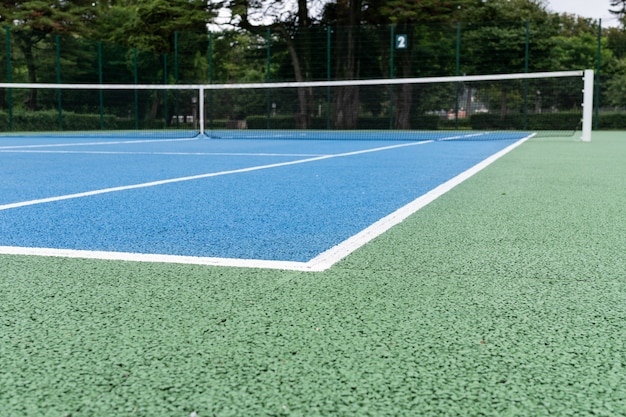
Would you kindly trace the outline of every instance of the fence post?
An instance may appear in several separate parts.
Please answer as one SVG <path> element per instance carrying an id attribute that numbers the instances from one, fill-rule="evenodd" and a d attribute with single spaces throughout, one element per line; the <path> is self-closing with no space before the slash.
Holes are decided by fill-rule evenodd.
<path id="1" fill-rule="evenodd" d="M 134 120 L 135 130 L 139 130 L 139 122 L 138 95 L 138 91 L 136 88 L 134 91 Z M 134 83 L 138 85 L 138 57 L 137 48 L 133 48 L 133 69 Z"/>
<path id="2" fill-rule="evenodd" d="M 174 34 L 174 72 L 175 84 L 179 83 L 179 42 L 178 30 Z M 179 90 L 175 90 L 175 106 L 174 110 L 176 118 L 176 128 L 179 128 L 180 110 L 180 95 Z"/>
<path id="3" fill-rule="evenodd" d="M 214 70 L 213 65 L 213 37 L 212 32 L 209 32 L 208 56 L 209 68 L 209 83 L 212 84 L 213 82 Z M 209 101 L 209 128 L 212 132 L 213 128 L 213 91 L 212 89 L 208 91 Z M 203 113 L 200 117 L 204 117 Z"/>
<path id="4" fill-rule="evenodd" d="M 529 48 L 530 26 L 530 21 L 527 20 L 525 23 L 525 49 L 524 68 L 524 72 L 527 73 L 529 72 Z M 524 79 L 523 90 L 523 130 L 527 130 L 527 116 L 528 112 L 527 108 L 528 100 L 527 102 L 528 94 L 528 79 Z"/>
<path id="5" fill-rule="evenodd" d="M 327 48 L 326 58 L 327 64 L 327 81 L 330 81 L 332 76 L 331 69 L 331 27 L 327 25 L 327 34 L 326 38 Z M 326 100 L 327 104 L 326 115 L 326 129 L 330 131 L 331 123 L 331 91 L 330 86 L 326 86 Z"/>
<path id="6" fill-rule="evenodd" d="M 270 83 L 270 73 L 271 65 L 270 61 L 271 57 L 271 30 L 267 27 L 266 36 L 266 82 Z M 268 87 L 266 94 L 266 127 L 269 131 L 270 128 L 271 106 L 271 92 Z"/>
<path id="7" fill-rule="evenodd" d="M 102 42 L 97 42 L 98 54 L 98 76 L 99 84 L 103 84 L 103 67 L 102 46 Z M 99 91 L 99 101 L 100 123 L 100 127 L 102 131 L 104 128 L 104 112 L 103 91 L 101 88 Z"/>
<path id="8" fill-rule="evenodd" d="M 166 128 L 170 126 L 169 120 L 168 107 L 168 97 L 169 93 L 166 89 L 163 92 L 164 98 L 163 96 L 164 104 L 164 124 Z M 168 85 L 168 54 L 164 52 L 163 59 L 163 83 Z"/>
<path id="9" fill-rule="evenodd" d="M 179 82 L 179 53 L 178 36 L 178 32 L 177 30 L 174 34 L 174 69 L 175 83 L 178 84 Z"/>
<path id="10" fill-rule="evenodd" d="M 56 34 L 55 38 L 56 54 L 56 80 L 59 85 L 61 82 L 61 75 L 60 52 L 60 36 Z M 61 89 L 57 89 L 57 95 L 58 117 L 59 128 L 62 132 L 63 128 L 62 105 L 62 93 Z"/>
<path id="11" fill-rule="evenodd" d="M 12 81 L 11 53 L 11 44 L 10 27 L 6 25 L 5 30 L 6 53 L 7 65 L 7 82 L 11 83 Z M 13 131 L 13 112 L 12 93 L 12 89 L 8 89 L 7 101 L 9 121 L 9 131 Z"/>
<path id="12" fill-rule="evenodd" d="M 595 113 L 594 128 L 599 130 L 600 124 L 600 97 L 601 75 L 601 66 L 602 62 L 601 55 L 602 25 L 602 19 L 598 19 L 597 49 L 596 75 L 595 96 L 594 105 Z"/>
<path id="13" fill-rule="evenodd" d="M 394 65 L 395 35 L 395 28 L 394 24 L 390 24 L 390 37 L 389 70 L 389 78 L 392 79 L 394 78 Z M 389 129 L 392 130 L 394 122 L 394 94 L 393 85 L 389 85 Z"/>
<path id="14" fill-rule="evenodd" d="M 455 75 L 458 76 L 460 75 L 460 49 L 461 45 L 460 32 L 460 23 L 461 22 L 457 21 L 456 28 L 456 38 L 455 61 Z M 460 86 L 460 82 L 456 82 L 455 107 L 455 129 L 459 129 L 459 102 Z M 467 109 L 466 110 L 466 114 L 468 114 Z"/>

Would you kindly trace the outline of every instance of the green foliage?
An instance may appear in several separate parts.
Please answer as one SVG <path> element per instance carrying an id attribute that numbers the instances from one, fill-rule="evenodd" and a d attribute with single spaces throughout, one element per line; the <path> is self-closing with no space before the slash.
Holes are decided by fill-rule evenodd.
<path id="1" fill-rule="evenodd" d="M 381 0 L 372 2 L 379 15 L 387 19 L 391 23 L 395 24 L 407 22 L 421 22 L 448 21 L 458 18 L 462 9 L 469 6 L 474 3 L 472 0 L 450 0 L 446 1 L 438 0 L 426 0 L 415 2 L 410 2 L 403 0 Z"/>
<path id="2" fill-rule="evenodd" d="M 11 120 L 9 114 L 4 111 L 0 111 L 0 131 L 11 131 L 10 127 L 12 122 L 13 131 L 30 131 L 34 132 L 67 130 L 68 131 L 89 131 L 100 130 L 102 126 L 101 121 L 107 129 L 117 129 L 117 119 L 111 115 L 104 115 L 102 120 L 99 115 L 89 114 L 80 114 L 72 112 L 63 112 L 60 116 L 58 111 L 54 110 L 43 110 L 45 111 L 30 112 L 18 111 L 13 113 Z"/>
<path id="3" fill-rule="evenodd" d="M 444 127 L 444 120 L 440 116 L 434 115 L 420 115 L 412 118 L 411 122 L 411 128 L 415 129 L 424 130 L 436 130 L 440 128 Z"/>
<path id="4" fill-rule="evenodd" d="M 266 39 L 258 35 L 240 31 L 230 30 L 226 30 L 221 32 L 212 34 L 213 70 L 212 80 L 218 80 L 223 83 L 244 82 L 256 82 L 263 81 L 267 78 L 266 67 Z M 276 64 L 271 62 L 272 70 L 276 69 Z"/>
<path id="5" fill-rule="evenodd" d="M 96 10 L 92 5 L 92 0 L 75 0 L 71 1 L 55 0 L 48 1 L 36 0 L 26 0 L 28 1 L 0 2 L 0 20 L 6 23 L 12 23 L 20 28 L 34 30 L 39 32 L 61 34 L 83 33 L 89 31 L 88 24 L 94 20 Z"/>
<path id="6" fill-rule="evenodd" d="M 463 71 L 469 74 L 492 73 L 521 72 L 525 71 L 526 37 L 528 28 L 528 40 L 529 70 L 542 71 L 551 70 L 550 61 L 552 46 L 552 38 L 559 33 L 559 21 L 556 15 L 550 14 L 541 3 L 525 0 L 491 0 L 478 7 L 468 9 L 465 13 L 461 44 L 462 63 Z"/>
<path id="7" fill-rule="evenodd" d="M 101 41 L 112 44 L 123 45 L 128 45 L 128 35 L 123 29 L 127 23 L 133 19 L 136 14 L 136 9 L 129 7 L 112 5 L 109 7 L 103 7 L 99 12 L 98 17 L 93 26 L 93 32 L 92 37 Z"/>
<path id="8" fill-rule="evenodd" d="M 626 130 L 626 117 L 624 117 L 624 113 L 615 111 L 616 112 L 601 112 L 599 115 L 599 126 L 601 129 L 622 130 Z"/>
<path id="9" fill-rule="evenodd" d="M 607 80 L 605 82 L 605 93 L 603 97 L 607 105 L 614 106 L 626 106 L 626 57 L 614 63 L 612 76 Z"/>
<path id="10" fill-rule="evenodd" d="M 552 38 L 552 58 L 554 67 L 559 67 L 563 70 L 577 70 L 591 68 L 595 68 L 597 63 L 597 51 L 598 47 L 597 36 L 587 31 L 576 36 L 556 36 Z M 602 52 L 601 59 L 605 66 L 613 60 L 613 55 L 610 49 L 607 48 L 608 44 L 608 39 L 604 37 L 601 41 Z"/>
<path id="11" fill-rule="evenodd" d="M 478 113 L 470 115 L 470 125 L 472 129 L 477 130 L 575 130 L 579 125 L 581 116 L 580 112 L 559 112 L 557 113 L 541 113 L 524 115 L 519 113 L 502 116 L 491 113 Z"/>
<path id="12" fill-rule="evenodd" d="M 190 0 L 152 0 L 148 2 L 141 2 L 135 7 L 135 12 L 121 28 L 122 32 L 127 35 L 129 45 L 148 51 L 154 51 L 162 53 L 174 51 L 172 37 L 176 31 L 195 31 L 202 30 L 212 16 L 208 13 L 206 1 Z"/>
<path id="13" fill-rule="evenodd" d="M 604 30 L 604 37 L 606 37 L 607 41 L 606 47 L 611 51 L 616 59 L 621 59 L 626 58 L 626 31 L 620 28 L 612 27 Z"/>
<path id="14" fill-rule="evenodd" d="M 250 116 L 246 118 L 246 124 L 249 129 L 296 129 L 296 121 L 294 116 L 273 116 L 269 118 L 269 125 L 267 116 Z M 390 126 L 390 116 L 360 116 L 357 122 L 357 129 L 368 130 L 389 130 Z M 412 118 L 411 123 L 411 128 L 421 130 L 437 130 L 442 120 L 441 117 L 434 115 L 423 115 Z M 323 117 L 313 117 L 311 123 L 312 129 L 318 129 L 323 130 L 327 128 L 327 119 Z"/>

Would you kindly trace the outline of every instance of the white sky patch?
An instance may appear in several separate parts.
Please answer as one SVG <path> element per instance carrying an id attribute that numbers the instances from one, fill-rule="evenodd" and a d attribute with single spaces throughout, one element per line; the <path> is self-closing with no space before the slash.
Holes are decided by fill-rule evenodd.
<path id="1" fill-rule="evenodd" d="M 271 1 L 265 0 L 260 2 L 260 7 L 248 9 L 248 18 L 251 23 L 255 25 L 265 25 L 288 20 L 297 12 L 297 1 L 293 0 L 279 1 Z M 209 29 L 213 31 L 219 31 L 225 29 L 233 29 L 232 23 L 238 23 L 237 19 L 233 20 L 230 8 L 224 7 L 217 10 L 218 16 L 213 23 L 209 24 Z M 309 13 L 309 17 L 313 19 L 320 17 L 323 10 L 324 6 L 331 2 L 326 0 L 314 0 L 308 1 Z M 210 0 L 211 5 L 230 4 L 222 0 Z"/>
<path id="2" fill-rule="evenodd" d="M 549 11 L 560 13 L 575 14 L 587 18 L 598 19 L 602 19 L 602 23 L 603 27 L 614 26 L 620 26 L 616 16 L 610 13 L 611 6 L 610 4 L 610 0 L 549 0 L 545 2 Z"/>

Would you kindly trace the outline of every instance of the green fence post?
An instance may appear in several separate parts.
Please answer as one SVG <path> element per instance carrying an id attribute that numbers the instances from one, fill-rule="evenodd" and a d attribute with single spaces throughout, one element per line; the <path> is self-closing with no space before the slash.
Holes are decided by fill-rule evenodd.
<path id="1" fill-rule="evenodd" d="M 61 75 L 60 52 L 60 36 L 56 34 L 55 38 L 56 52 L 56 78 L 57 84 L 61 84 Z M 61 89 L 57 89 L 57 99 L 58 115 L 59 129 L 63 130 L 62 105 L 62 94 Z"/>
<path id="2" fill-rule="evenodd" d="M 266 32 L 266 82 L 270 83 L 270 73 L 271 65 L 270 67 L 271 51 L 271 32 L 269 27 Z M 270 89 L 267 89 L 266 98 L 266 128 L 270 130 L 271 102 L 271 94 Z"/>
<path id="3" fill-rule="evenodd" d="M 138 95 L 138 91 L 136 88 L 134 91 L 134 122 L 135 130 L 139 130 L 139 114 Z M 138 85 L 138 57 L 137 48 L 133 48 L 133 67 L 134 83 Z"/>
<path id="4" fill-rule="evenodd" d="M 595 94 L 594 102 L 595 118 L 593 125 L 596 130 L 600 128 L 600 98 L 601 76 L 601 66 L 602 62 L 601 55 L 602 25 L 602 19 L 599 19 L 598 22 L 597 45 L 597 58 L 596 67 Z"/>
<path id="5" fill-rule="evenodd" d="M 530 26 L 530 22 L 527 20 L 525 23 L 525 49 L 524 70 L 525 74 L 529 72 L 529 46 Z M 528 79 L 524 79 L 523 90 L 523 130 L 527 130 L 527 116 L 528 110 L 527 111 L 528 88 Z"/>
<path id="6" fill-rule="evenodd" d="M 97 42 L 98 52 L 98 75 L 99 83 L 102 84 L 103 82 L 103 67 L 102 46 L 102 42 Z M 101 88 L 99 91 L 99 100 L 100 122 L 100 127 L 102 131 L 104 128 L 104 106 L 103 91 Z"/>
<path id="7" fill-rule="evenodd" d="M 326 43 L 327 51 L 326 55 L 327 67 L 327 81 L 330 81 L 332 76 L 331 67 L 331 27 L 327 25 Z M 331 125 L 331 90 L 330 86 L 326 86 L 326 100 L 327 104 L 326 117 L 326 129 L 330 131 Z"/>
<path id="8" fill-rule="evenodd" d="M 179 37 L 179 33 L 176 31 L 174 34 L 174 69 L 175 83 L 178 84 L 179 82 L 179 43 L 178 41 Z"/>
<path id="9" fill-rule="evenodd" d="M 169 127 L 168 120 L 168 94 L 169 94 L 167 90 L 163 90 L 164 96 L 163 98 L 164 102 L 164 126 L 165 128 Z M 168 84 L 168 55 L 166 52 L 163 56 L 163 83 L 164 85 Z"/>
<path id="10" fill-rule="evenodd" d="M 394 78 L 394 66 L 395 34 L 395 28 L 394 24 L 390 24 L 390 35 L 389 72 L 389 78 L 392 79 Z M 389 129 L 392 130 L 394 121 L 394 103 L 393 105 L 394 98 L 393 89 L 393 85 L 389 85 Z"/>
<path id="11" fill-rule="evenodd" d="M 177 30 L 174 34 L 174 72 L 175 84 L 179 84 L 179 44 L 178 39 L 179 41 L 179 34 Z M 179 90 L 175 90 L 175 108 L 176 122 L 175 124 L 177 129 L 179 127 L 180 107 Z"/>
<path id="12" fill-rule="evenodd" d="M 455 61 L 455 75 L 458 76 L 460 75 L 460 53 L 461 41 L 460 37 L 461 31 L 460 26 L 460 22 L 457 21 L 456 28 L 456 38 Z M 460 86 L 460 82 L 456 82 L 455 107 L 455 129 L 459 129 L 459 102 Z"/>
<path id="13" fill-rule="evenodd" d="M 7 65 L 7 82 L 11 83 L 12 81 L 11 53 L 11 44 L 10 27 L 6 25 L 5 30 L 6 53 Z M 13 110 L 12 93 L 12 89 L 8 89 L 7 101 L 9 122 L 9 131 L 13 131 Z"/>
<path id="14" fill-rule="evenodd" d="M 209 32 L 208 56 L 209 66 L 209 84 L 213 83 L 214 70 L 213 65 L 214 65 L 213 60 L 213 39 L 212 32 Z M 213 130 L 214 119 L 213 106 L 213 91 L 211 88 L 208 92 L 209 98 L 209 130 Z"/>

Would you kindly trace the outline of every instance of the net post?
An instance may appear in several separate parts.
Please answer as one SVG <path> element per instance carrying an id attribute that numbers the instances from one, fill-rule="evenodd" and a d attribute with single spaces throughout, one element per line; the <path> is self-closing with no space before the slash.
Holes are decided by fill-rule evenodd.
<path id="1" fill-rule="evenodd" d="M 593 105 L 594 83 L 594 70 L 584 70 L 583 108 L 582 131 L 581 141 L 585 142 L 590 142 L 592 133 Z"/>
<path id="2" fill-rule="evenodd" d="M 198 99 L 199 107 L 198 113 L 199 127 L 199 134 L 201 135 L 205 135 L 205 123 L 204 116 L 205 112 L 204 97 L 204 87 L 200 85 L 198 93 L 199 95 Z"/>

